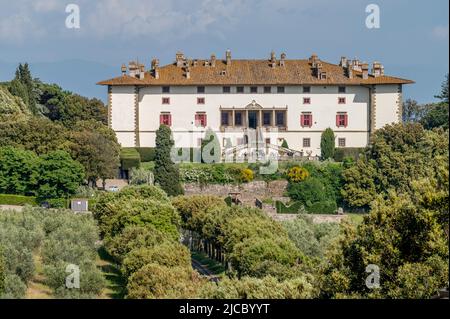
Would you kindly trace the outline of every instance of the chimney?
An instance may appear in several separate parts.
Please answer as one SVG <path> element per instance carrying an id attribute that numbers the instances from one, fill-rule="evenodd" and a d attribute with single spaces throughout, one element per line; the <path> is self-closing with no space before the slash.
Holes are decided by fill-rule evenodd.
<path id="1" fill-rule="evenodd" d="M 210 61 L 211 67 L 215 67 L 216 65 L 216 55 L 214 54 L 211 55 L 211 59 Z"/>
<path id="2" fill-rule="evenodd" d="M 384 76 L 384 66 L 379 62 L 375 61 L 374 63 L 373 61 L 372 73 L 374 77 Z"/>
<path id="3" fill-rule="evenodd" d="M 309 61 L 313 67 L 315 67 L 318 60 L 319 60 L 317 54 L 314 53 L 309 59 Z"/>
<path id="4" fill-rule="evenodd" d="M 286 54 L 284 53 L 282 53 L 280 57 L 280 66 L 283 67 L 285 66 Z"/>
<path id="5" fill-rule="evenodd" d="M 351 79 L 353 78 L 353 70 L 352 63 L 354 63 L 350 60 L 349 59 L 346 69 L 348 78 Z"/>
<path id="6" fill-rule="evenodd" d="M 231 65 L 231 51 L 228 49 L 226 52 L 226 65 L 229 66 Z"/>
<path id="7" fill-rule="evenodd" d="M 145 73 L 145 65 L 134 61 L 130 61 L 132 62 L 129 62 L 129 74 L 132 78 L 133 77 L 141 79 L 144 79 Z"/>
<path id="8" fill-rule="evenodd" d="M 369 69 L 369 64 L 367 63 L 363 63 L 361 66 L 362 74 L 362 78 L 364 79 L 368 79 Z"/>
<path id="9" fill-rule="evenodd" d="M 360 60 L 356 59 L 355 58 L 352 62 L 352 69 L 355 71 L 362 72 L 361 64 Z"/>
<path id="10" fill-rule="evenodd" d="M 348 64 L 348 62 L 347 58 L 343 56 L 342 58 L 341 56 L 340 63 L 339 65 L 344 68 L 347 68 Z"/>
<path id="11" fill-rule="evenodd" d="M 186 66 L 184 70 L 185 70 L 185 75 L 186 79 L 190 79 L 191 77 L 191 72 L 189 64 L 188 66 Z"/>
<path id="12" fill-rule="evenodd" d="M 155 78 L 155 79 L 159 79 L 159 60 L 157 59 L 153 59 L 152 62 L 152 68 L 153 74 Z"/>
<path id="13" fill-rule="evenodd" d="M 182 67 L 184 66 L 185 58 L 184 54 L 182 52 L 178 51 L 176 54 L 176 63 L 177 67 Z"/>
<path id="14" fill-rule="evenodd" d="M 313 68 L 313 72 L 315 77 L 319 78 L 317 79 L 322 79 L 322 73 L 325 73 L 321 71 L 323 66 L 319 59 L 314 62 Z"/>
<path id="15" fill-rule="evenodd" d="M 126 75 L 127 69 L 126 65 L 124 64 L 122 64 L 121 69 L 122 75 Z"/>
<path id="16" fill-rule="evenodd" d="M 276 67 L 276 55 L 274 51 L 271 52 L 270 63 L 271 67 L 274 68 Z"/>

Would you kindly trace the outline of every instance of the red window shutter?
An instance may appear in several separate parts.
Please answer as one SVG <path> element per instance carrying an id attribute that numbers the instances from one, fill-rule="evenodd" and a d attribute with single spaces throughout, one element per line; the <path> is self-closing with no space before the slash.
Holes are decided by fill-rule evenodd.
<path id="1" fill-rule="evenodd" d="M 166 115 L 168 116 L 168 125 L 171 126 L 172 126 L 172 118 L 171 114 Z"/>
<path id="2" fill-rule="evenodd" d="M 340 127 L 340 122 L 339 124 L 340 120 L 339 122 L 340 118 L 340 116 L 338 113 L 336 116 L 336 126 L 339 127 Z"/>
<path id="3" fill-rule="evenodd" d="M 199 126 L 200 119 L 199 118 L 199 114 L 196 114 L 195 117 L 195 126 Z"/>
<path id="4" fill-rule="evenodd" d="M 304 125 L 305 123 L 305 118 L 304 114 L 302 114 L 300 119 L 300 123 L 302 127 L 306 126 Z"/>
<path id="5" fill-rule="evenodd" d="M 160 116 L 160 125 L 164 124 L 164 116 L 162 113 Z"/>
<path id="6" fill-rule="evenodd" d="M 348 116 L 346 113 L 344 116 L 344 126 L 347 127 L 348 125 Z"/>
<path id="7" fill-rule="evenodd" d="M 309 116 L 310 120 L 309 127 L 312 127 L 313 123 L 313 116 L 311 113 Z"/>
<path id="8" fill-rule="evenodd" d="M 204 119 L 204 127 L 208 126 L 207 125 L 207 115 L 205 114 L 203 115 Z"/>

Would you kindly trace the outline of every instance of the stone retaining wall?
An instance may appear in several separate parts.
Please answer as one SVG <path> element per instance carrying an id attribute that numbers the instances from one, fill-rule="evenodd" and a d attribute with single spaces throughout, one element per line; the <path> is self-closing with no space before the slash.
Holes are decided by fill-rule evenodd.
<path id="1" fill-rule="evenodd" d="M 241 192 L 243 201 L 253 201 L 257 198 L 261 200 L 267 197 L 283 197 L 285 191 L 287 187 L 287 181 L 283 180 L 267 182 L 261 181 L 255 181 L 239 185 L 220 185 L 216 184 L 212 185 L 208 185 L 201 187 L 197 184 L 184 184 L 185 195 L 203 194 L 214 195 L 222 197 L 226 197 L 231 192 Z"/>

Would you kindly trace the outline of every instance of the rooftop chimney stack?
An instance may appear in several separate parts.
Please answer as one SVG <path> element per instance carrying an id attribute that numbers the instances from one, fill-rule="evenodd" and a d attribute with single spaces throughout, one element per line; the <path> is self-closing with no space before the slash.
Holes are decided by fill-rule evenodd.
<path id="1" fill-rule="evenodd" d="M 183 67 L 185 63 L 185 57 L 183 53 L 179 51 L 176 54 L 176 63 L 177 67 Z"/>
<path id="2" fill-rule="evenodd" d="M 153 74 L 155 78 L 155 79 L 159 79 L 159 59 L 153 59 L 152 62 L 152 68 Z"/>
<path id="3" fill-rule="evenodd" d="M 129 62 L 129 68 L 128 66 L 129 71 L 129 75 L 132 77 L 138 78 L 140 79 L 144 79 L 145 71 L 145 67 L 144 65 L 134 61 L 130 61 L 132 62 Z"/>
<path id="4" fill-rule="evenodd" d="M 352 60 L 348 60 L 347 66 L 346 69 L 348 78 L 351 79 L 353 78 L 353 71 L 352 62 L 353 64 Z"/>
<path id="5" fill-rule="evenodd" d="M 216 65 L 216 55 L 214 54 L 211 55 L 211 59 L 210 61 L 211 67 L 215 67 Z"/>
<path id="6" fill-rule="evenodd" d="M 127 69 L 126 65 L 124 64 L 122 64 L 121 69 L 122 75 L 126 75 Z"/>
<path id="7" fill-rule="evenodd" d="M 339 65 L 344 68 L 347 68 L 348 64 L 348 62 L 347 58 L 343 56 L 342 58 L 341 56 L 340 63 Z"/>
<path id="8" fill-rule="evenodd" d="M 319 61 L 319 59 L 317 55 L 317 54 L 314 53 L 309 59 L 309 61 L 311 64 L 313 68 L 317 66 L 316 65 L 317 61 Z"/>
<path id="9" fill-rule="evenodd" d="M 226 65 L 229 66 L 231 65 L 231 50 L 227 50 L 226 53 Z"/>
<path id="10" fill-rule="evenodd" d="M 362 73 L 362 77 L 364 80 L 368 79 L 369 71 L 369 64 L 367 63 L 363 63 L 361 66 Z"/>
<path id="11" fill-rule="evenodd" d="M 271 52 L 270 63 L 271 67 L 274 68 L 276 67 L 276 55 L 274 51 Z"/>
<path id="12" fill-rule="evenodd" d="M 356 59 L 355 58 L 352 62 L 352 67 L 353 71 L 363 72 L 362 71 L 362 69 L 360 60 Z"/>
<path id="13" fill-rule="evenodd" d="M 384 74 L 384 66 L 379 62 L 375 61 L 373 64 L 372 71 L 373 76 L 376 77 L 383 76 Z"/>
<path id="14" fill-rule="evenodd" d="M 280 57 L 280 66 L 283 67 L 285 66 L 286 54 L 284 53 L 282 53 Z"/>
<path id="15" fill-rule="evenodd" d="M 191 77 L 191 70 L 189 65 L 188 65 L 184 68 L 185 74 L 186 79 L 190 79 Z"/>

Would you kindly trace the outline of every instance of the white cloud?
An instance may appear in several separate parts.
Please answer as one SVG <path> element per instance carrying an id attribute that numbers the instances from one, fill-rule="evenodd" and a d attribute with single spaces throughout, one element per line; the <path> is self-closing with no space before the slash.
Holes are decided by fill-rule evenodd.
<path id="1" fill-rule="evenodd" d="M 432 32 L 432 36 L 437 39 L 443 39 L 448 41 L 449 37 L 449 27 L 448 25 L 446 26 L 437 26 L 433 28 Z"/>
<path id="2" fill-rule="evenodd" d="M 21 43 L 25 41 L 28 37 L 38 38 L 44 35 L 46 32 L 29 17 L 26 15 L 16 14 L 5 18 L 0 19 L 0 40 L 4 40 L 10 42 Z"/>

